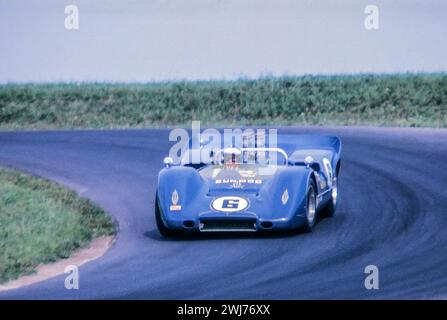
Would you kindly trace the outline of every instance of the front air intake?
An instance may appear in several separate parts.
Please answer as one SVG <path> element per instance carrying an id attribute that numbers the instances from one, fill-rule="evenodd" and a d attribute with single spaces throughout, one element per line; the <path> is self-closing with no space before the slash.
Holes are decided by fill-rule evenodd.
<path id="1" fill-rule="evenodd" d="M 201 220 L 200 225 L 200 231 L 207 232 L 251 232 L 256 231 L 256 221 L 252 219 L 248 220 L 249 219 L 211 219 L 209 220 Z"/>
<path id="2" fill-rule="evenodd" d="M 266 229 L 268 229 L 272 228 L 273 224 L 272 222 L 268 221 L 263 221 L 261 224 L 262 227 Z"/>
<path id="3" fill-rule="evenodd" d="M 194 226 L 194 221 L 188 220 L 187 220 L 183 222 L 183 225 L 187 228 L 193 228 Z"/>

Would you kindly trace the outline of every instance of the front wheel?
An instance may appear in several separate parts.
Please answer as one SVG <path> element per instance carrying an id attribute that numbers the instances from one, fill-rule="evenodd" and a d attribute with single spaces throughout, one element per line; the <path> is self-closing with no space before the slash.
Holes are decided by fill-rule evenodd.
<path id="1" fill-rule="evenodd" d="M 316 219 L 317 215 L 316 204 L 316 189 L 315 184 L 312 180 L 308 188 L 307 194 L 306 215 L 306 219 L 305 223 L 302 228 L 304 232 L 310 232 L 312 231 L 315 224 Z"/>
<path id="2" fill-rule="evenodd" d="M 156 195 L 155 200 L 155 217 L 157 228 L 160 234 L 164 237 L 172 237 L 176 236 L 180 233 L 176 230 L 172 230 L 166 227 L 162 219 L 161 214 L 162 214 L 161 209 L 159 205 L 158 199 L 158 195 Z"/>

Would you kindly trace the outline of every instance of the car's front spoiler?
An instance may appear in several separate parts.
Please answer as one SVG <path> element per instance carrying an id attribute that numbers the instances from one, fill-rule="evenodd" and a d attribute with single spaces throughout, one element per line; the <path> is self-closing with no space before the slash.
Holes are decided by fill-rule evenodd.
<path id="1" fill-rule="evenodd" d="M 294 229 L 304 224 L 305 220 L 305 216 L 296 216 L 291 219 L 286 218 L 272 219 L 262 219 L 258 217 L 250 216 L 216 215 L 212 217 L 208 216 L 198 217 L 193 220 L 188 219 L 182 220 L 166 220 L 166 224 L 170 229 L 201 232 L 210 232 L 214 233 L 219 232 L 250 232 L 268 231 Z"/>

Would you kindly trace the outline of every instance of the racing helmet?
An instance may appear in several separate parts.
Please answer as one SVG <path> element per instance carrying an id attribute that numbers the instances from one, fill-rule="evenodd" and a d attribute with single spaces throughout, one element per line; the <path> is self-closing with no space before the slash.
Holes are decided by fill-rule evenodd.
<path id="1" fill-rule="evenodd" d="M 240 164 L 241 162 L 241 150 L 237 148 L 226 148 L 223 150 L 224 160 L 224 164 Z"/>

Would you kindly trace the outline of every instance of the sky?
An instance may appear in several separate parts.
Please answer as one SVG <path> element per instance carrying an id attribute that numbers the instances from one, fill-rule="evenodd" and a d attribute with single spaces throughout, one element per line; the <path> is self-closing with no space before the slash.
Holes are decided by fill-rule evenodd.
<path id="1" fill-rule="evenodd" d="M 443 72 L 447 71 L 447 1 L 437 0 L 418 1 L 414 0 L 373 1 L 355 0 L 326 1 L 320 0 L 105 0 L 0 0 L 0 83 L 21 82 L 136 82 L 180 80 L 212 80 L 317 74 Z M 67 30 L 65 23 L 66 17 L 65 8 L 75 4 L 79 11 L 79 30 Z M 365 26 L 365 7 L 372 4 L 378 8 L 378 29 L 368 30 Z"/>

